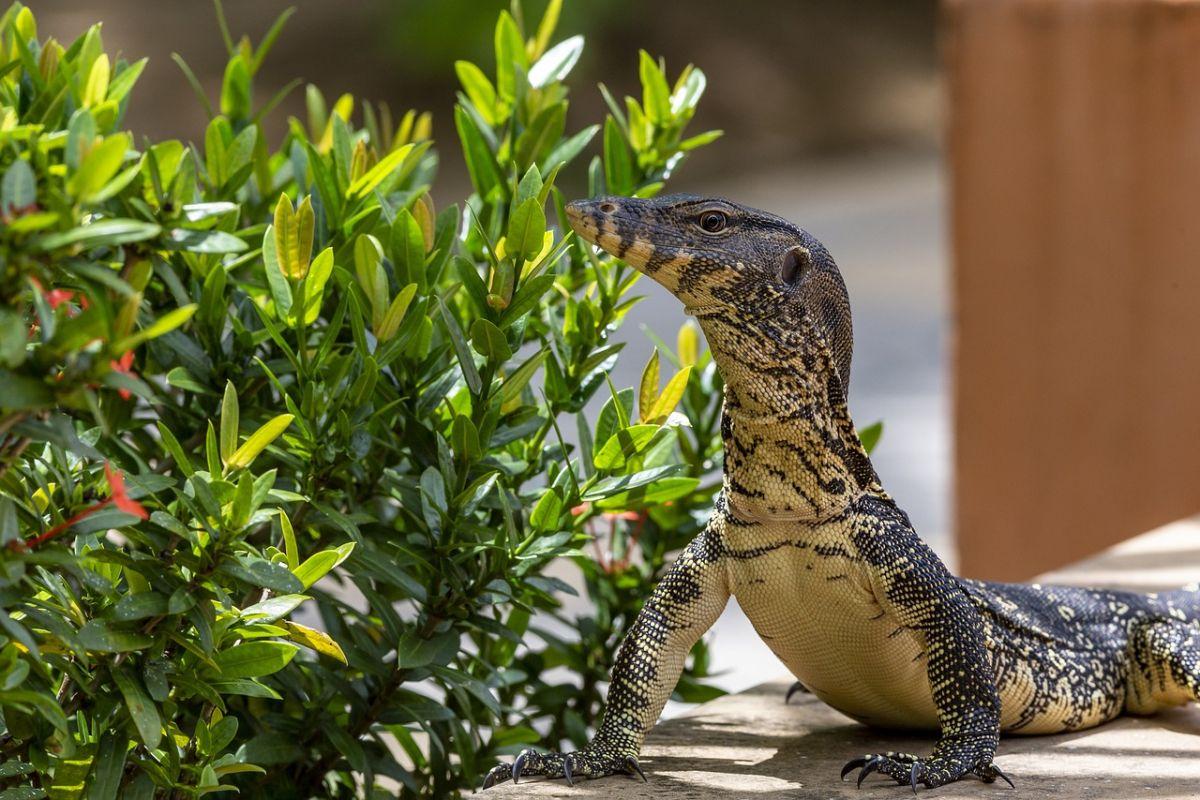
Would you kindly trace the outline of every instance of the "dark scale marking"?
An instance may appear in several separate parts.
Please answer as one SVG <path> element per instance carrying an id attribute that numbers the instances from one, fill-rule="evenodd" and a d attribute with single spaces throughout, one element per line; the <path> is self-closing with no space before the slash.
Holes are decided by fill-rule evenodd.
<path id="1" fill-rule="evenodd" d="M 695 640 L 716 620 L 735 586 L 738 600 L 764 641 L 819 698 L 866 723 L 941 730 L 930 756 L 885 752 L 850 760 L 842 775 L 880 773 L 905 786 L 936 787 L 973 774 L 988 783 L 1009 778 L 992 762 L 1001 732 L 1048 733 L 1088 728 L 1126 712 L 1145 713 L 1200 698 L 1200 593 L 1193 589 L 1149 595 L 1066 587 L 993 583 L 955 578 L 915 533 L 908 518 L 884 492 L 846 409 L 852 354 L 852 326 L 846 289 L 833 259 L 816 238 L 778 217 L 718 199 L 673 195 L 649 200 L 611 198 L 568 205 L 572 227 L 587 241 L 600 243 L 670 289 L 700 321 L 727 388 L 721 431 L 725 447 L 725 480 L 706 531 L 683 552 L 648 600 L 617 653 L 604 717 L 591 744 L 572 754 L 527 752 L 490 772 L 484 786 L 521 774 L 590 777 L 620 773 L 642 775 L 635 755 L 669 697 Z M 707 210 L 719 210 L 729 222 L 719 234 L 705 233 L 696 223 Z M 791 253 L 798 247 L 810 254 L 798 273 Z"/>

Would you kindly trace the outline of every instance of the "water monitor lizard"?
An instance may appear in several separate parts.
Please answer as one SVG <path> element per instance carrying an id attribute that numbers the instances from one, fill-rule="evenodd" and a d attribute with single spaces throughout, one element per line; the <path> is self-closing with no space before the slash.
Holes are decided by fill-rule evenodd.
<path id="1" fill-rule="evenodd" d="M 887 752 L 853 758 L 841 774 L 880 772 L 907 786 L 939 786 L 971 774 L 987 782 L 1008 778 L 993 761 L 1001 733 L 1030 734 L 1072 731 L 1103 723 L 1126 711 L 1140 714 L 1197 699 L 1200 682 L 1200 592 L 1188 589 L 1154 595 L 1055 586 L 994 583 L 955 577 L 915 532 L 908 518 L 882 487 L 846 409 L 852 350 L 851 316 L 845 284 L 830 254 L 813 236 L 783 219 L 721 199 L 667 195 L 656 199 L 606 198 L 569 204 L 569 221 L 577 233 L 662 284 L 699 320 L 727 388 L 722 428 L 725 451 L 724 484 L 707 528 L 685 549 L 651 595 L 618 651 L 603 719 L 588 747 L 570 754 L 528 751 L 490 771 L 484 785 L 532 774 L 567 778 L 641 772 L 636 755 L 677 682 L 689 650 L 734 596 L 764 641 L 804 686 L 828 704 L 857 720 L 876 726 L 940 730 L 940 736 L 929 756 Z"/>

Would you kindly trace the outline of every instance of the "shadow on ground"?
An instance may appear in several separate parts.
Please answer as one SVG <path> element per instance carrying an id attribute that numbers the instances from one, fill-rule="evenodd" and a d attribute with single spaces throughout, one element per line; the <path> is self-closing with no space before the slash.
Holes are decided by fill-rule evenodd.
<path id="1" fill-rule="evenodd" d="M 850 798 L 902 797 L 911 791 L 885 778 L 869 777 L 860 789 L 838 778 L 843 763 L 863 753 L 893 750 L 927 753 L 933 745 L 933 738 L 871 729 L 854 723 L 811 696 L 793 698 L 791 706 L 783 703 L 787 682 L 771 682 L 743 694 L 725 697 L 657 727 L 648 741 L 642 761 L 650 783 L 619 776 L 567 786 L 561 781 L 532 780 L 491 790 L 497 796 L 600 798 Z M 1121 800 L 1195 798 L 1200 777 L 1200 709 L 1192 707 L 1173 711 L 1151 718 L 1124 718 L 1096 729 L 1062 736 L 1005 738 L 996 761 L 1018 785 L 1015 792 L 1002 784 L 987 785 L 973 779 L 937 789 L 931 796 L 941 800 L 989 798 Z"/>

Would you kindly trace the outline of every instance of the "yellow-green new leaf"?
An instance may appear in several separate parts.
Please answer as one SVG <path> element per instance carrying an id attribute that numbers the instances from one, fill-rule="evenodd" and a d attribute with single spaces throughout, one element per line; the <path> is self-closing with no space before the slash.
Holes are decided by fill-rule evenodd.
<path id="1" fill-rule="evenodd" d="M 396 334 L 417 289 L 417 284 L 411 282 L 401 290 L 392 301 L 379 324 L 375 329 L 376 337 L 382 342 L 388 341 Z"/>
<path id="2" fill-rule="evenodd" d="M 82 201 L 88 201 L 101 191 L 120 169 L 131 141 L 127 134 L 115 134 L 108 137 L 89 151 L 77 170 L 68 180 L 68 188 L 73 195 Z"/>
<path id="3" fill-rule="evenodd" d="M 106 99 L 110 78 L 110 63 L 107 54 L 101 53 L 93 63 L 87 79 L 82 99 L 82 107 L 89 108 L 98 105 Z"/>
<path id="4" fill-rule="evenodd" d="M 226 462 L 226 466 L 231 469 L 246 467 L 291 424 L 294 418 L 293 414 L 282 414 L 275 417 L 263 425 L 257 430 L 238 448 Z"/>
<path id="5" fill-rule="evenodd" d="M 639 386 L 639 420 L 644 422 L 650 419 L 658 397 L 658 390 L 660 377 L 659 356 L 657 349 L 655 349 L 643 371 Z"/>
<path id="6" fill-rule="evenodd" d="M 413 144 L 407 144 L 395 150 L 383 158 L 379 162 L 351 184 L 347 190 L 346 198 L 353 201 L 364 197 L 385 181 L 403 162 L 413 148 Z"/>
<path id="7" fill-rule="evenodd" d="M 345 655 L 339 644 L 326 633 L 300 624 L 284 620 L 281 625 L 288 631 L 288 638 L 292 641 L 309 648 L 320 654 L 333 658 L 344 664 L 348 663 Z"/>
<path id="8" fill-rule="evenodd" d="M 665 419 L 674 409 L 682 397 L 685 390 L 690 373 L 692 367 L 688 366 L 683 368 L 670 380 L 655 404 L 651 413 L 650 420 L 656 420 Z"/>
<path id="9" fill-rule="evenodd" d="M 300 280 L 306 276 L 309 268 L 315 225 L 315 218 L 310 198 L 306 196 L 294 210 L 286 194 L 281 194 L 274 213 L 274 231 L 276 256 L 281 270 L 286 277 L 292 280 Z"/>
<path id="10" fill-rule="evenodd" d="M 301 293 L 304 298 L 304 324 L 312 324 L 319 314 L 323 298 L 324 288 L 332 272 L 334 264 L 333 248 L 327 247 L 313 260 L 301 286 Z"/>
<path id="11" fill-rule="evenodd" d="M 691 321 L 687 321 L 680 328 L 677 335 L 677 354 L 681 366 L 690 367 L 696 364 L 699 358 L 699 338 L 695 326 Z"/>
<path id="12" fill-rule="evenodd" d="M 192 317 L 197 309 L 197 304 L 191 304 L 175 309 L 160 317 L 150 325 L 119 341 L 114 343 L 113 350 L 122 353 L 132 349 L 144 342 L 167 333 L 182 325 Z"/>
<path id="13" fill-rule="evenodd" d="M 232 382 L 227 381 L 222 402 L 220 421 L 220 453 L 223 461 L 228 462 L 237 448 L 239 435 L 239 405 L 236 390 Z"/>

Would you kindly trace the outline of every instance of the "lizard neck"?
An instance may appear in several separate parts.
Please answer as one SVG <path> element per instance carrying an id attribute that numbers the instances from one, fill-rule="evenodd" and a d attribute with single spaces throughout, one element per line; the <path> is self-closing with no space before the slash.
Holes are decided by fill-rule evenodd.
<path id="1" fill-rule="evenodd" d="M 842 381 L 818 331 L 806 320 L 795 321 L 784 316 L 748 324 L 713 315 L 700 320 L 727 388 L 722 428 L 725 451 L 725 494 L 731 513 L 747 522 L 788 521 L 820 521 L 840 513 L 866 491 L 883 493 L 873 468 L 862 447 L 847 408 Z"/>

